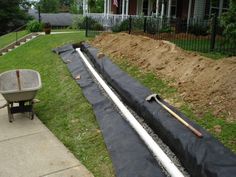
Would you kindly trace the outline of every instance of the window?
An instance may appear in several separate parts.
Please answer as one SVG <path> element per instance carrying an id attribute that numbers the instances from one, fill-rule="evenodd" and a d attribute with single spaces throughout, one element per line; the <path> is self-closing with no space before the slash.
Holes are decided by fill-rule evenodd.
<path id="1" fill-rule="evenodd" d="M 148 15 L 148 0 L 143 0 L 143 13 L 144 15 Z"/>
<path id="2" fill-rule="evenodd" d="M 171 18 L 176 18 L 177 2 L 177 0 L 172 0 L 171 7 Z"/>
<path id="3" fill-rule="evenodd" d="M 211 0 L 211 5 L 210 14 L 215 14 L 218 15 L 216 16 L 221 15 L 222 12 L 226 12 L 229 8 L 230 0 Z"/>

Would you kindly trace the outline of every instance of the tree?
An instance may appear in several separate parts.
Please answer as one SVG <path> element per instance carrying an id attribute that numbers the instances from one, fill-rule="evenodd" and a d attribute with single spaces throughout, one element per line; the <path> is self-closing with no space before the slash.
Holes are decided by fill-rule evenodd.
<path id="1" fill-rule="evenodd" d="M 46 13 L 55 13 L 59 11 L 59 9 L 60 5 L 59 0 L 40 0 L 39 4 L 38 5 L 40 6 L 41 10 L 41 12 Z"/>
<path id="2" fill-rule="evenodd" d="M 0 3 L 0 35 L 4 34 L 26 23 L 26 22 L 28 18 L 25 11 L 24 10 L 21 6 L 22 0 L 10 0 L 12 1 L 6 0 L 1 0 Z M 24 2 L 26 2 L 25 0 Z"/>
<path id="3" fill-rule="evenodd" d="M 231 44 L 236 45 L 236 2 L 235 0 L 231 0 L 230 3 L 230 7 L 228 11 L 224 13 L 223 14 L 220 19 L 220 22 L 222 26 L 224 29 L 223 34 L 225 35 L 226 39 L 227 42 Z"/>
<path id="4" fill-rule="evenodd" d="M 91 13 L 102 13 L 103 11 L 104 5 L 104 1 L 102 0 L 88 0 L 89 10 Z"/>

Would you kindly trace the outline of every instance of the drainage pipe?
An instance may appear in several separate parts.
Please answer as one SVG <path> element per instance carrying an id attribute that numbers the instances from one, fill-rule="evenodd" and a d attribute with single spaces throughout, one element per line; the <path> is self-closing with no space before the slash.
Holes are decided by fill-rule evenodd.
<path id="1" fill-rule="evenodd" d="M 77 51 L 80 55 L 83 61 L 87 67 L 96 79 L 120 110 L 122 113 L 126 118 L 126 119 L 133 128 L 148 147 L 151 152 L 152 152 L 154 156 L 162 165 L 171 176 L 172 177 L 184 177 L 184 176 L 174 164 L 162 150 L 158 145 L 147 132 L 140 124 L 136 119 L 125 106 L 105 82 L 99 75 L 88 61 L 84 55 L 78 47 Z"/>

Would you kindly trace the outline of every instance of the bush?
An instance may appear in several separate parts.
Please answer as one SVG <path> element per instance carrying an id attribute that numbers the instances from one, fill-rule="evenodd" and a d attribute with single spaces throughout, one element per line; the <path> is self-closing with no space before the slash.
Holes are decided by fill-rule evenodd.
<path id="1" fill-rule="evenodd" d="M 113 31 L 111 32 L 120 32 L 120 26 L 121 25 L 117 24 L 113 26 L 111 30 Z"/>
<path id="2" fill-rule="evenodd" d="M 27 31 L 32 32 L 37 32 L 42 31 L 42 23 L 40 23 L 36 20 L 31 20 L 33 21 L 28 22 L 26 27 Z"/>
<path id="3" fill-rule="evenodd" d="M 190 26 L 189 27 L 189 33 L 194 34 L 198 36 L 199 35 L 203 35 L 203 36 L 208 34 L 208 26 L 207 25 L 197 24 L 197 23 Z"/>
<path id="4" fill-rule="evenodd" d="M 129 18 L 124 20 L 119 24 L 117 24 L 112 27 L 112 31 L 115 32 L 128 31 L 129 29 L 129 21 L 130 19 Z M 132 30 L 143 30 L 143 18 L 132 18 L 131 21 L 131 26 Z"/>
<path id="5" fill-rule="evenodd" d="M 146 32 L 150 34 L 154 34 L 153 35 L 158 33 L 159 30 L 160 20 L 159 18 L 148 18 L 147 21 L 146 26 L 147 24 L 146 28 Z"/>
<path id="6" fill-rule="evenodd" d="M 78 28 L 81 29 L 86 29 L 86 18 L 87 18 L 88 25 L 88 29 L 91 30 L 100 31 L 104 30 L 103 26 L 98 22 L 90 17 L 85 17 L 84 16 L 83 20 L 78 22 Z"/>
<path id="7" fill-rule="evenodd" d="M 74 29 L 79 29 L 79 24 L 81 24 L 84 19 L 83 20 L 83 16 L 82 16 L 77 15 L 73 16 L 71 28 Z"/>
<path id="8" fill-rule="evenodd" d="M 222 15 L 220 19 L 220 23 L 224 30 L 223 31 L 223 35 L 225 36 L 226 40 L 229 44 L 236 45 L 236 2 L 232 0 L 231 0 L 230 4 L 230 8 L 228 12 L 226 12 Z"/>

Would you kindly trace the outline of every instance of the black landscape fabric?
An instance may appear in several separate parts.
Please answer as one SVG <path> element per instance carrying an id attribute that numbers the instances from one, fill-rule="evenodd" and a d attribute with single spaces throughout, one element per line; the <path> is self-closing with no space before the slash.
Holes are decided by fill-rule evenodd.
<path id="1" fill-rule="evenodd" d="M 163 103 L 183 118 L 187 122 L 202 132 L 204 138 L 198 138 L 188 129 L 170 115 L 167 111 L 154 101 L 149 103 L 144 99 L 152 93 L 149 89 L 145 87 L 128 75 L 111 62 L 109 58 L 105 56 L 98 59 L 97 57 L 99 50 L 85 43 L 81 44 L 81 50 L 88 55 L 90 59 L 93 63 L 97 70 L 103 77 L 119 94 L 125 103 L 133 109 L 139 116 L 143 117 L 146 122 L 171 149 L 176 155 L 192 177 L 232 177 L 236 176 L 236 155 L 201 127 L 194 122 L 190 120 L 182 113 L 167 103 L 162 100 Z"/>
<path id="2" fill-rule="evenodd" d="M 92 104 L 94 111 L 105 141 L 107 148 L 111 156 L 113 164 L 117 177 L 165 177 L 158 163 L 150 152 L 146 146 L 136 133 L 124 119 L 117 111 L 114 107 L 113 103 L 105 96 L 101 92 L 101 91 L 97 85 L 93 80 L 90 74 L 87 70 L 78 53 L 73 49 L 67 50 L 71 46 L 65 46 L 60 48 L 54 49 L 54 52 L 59 53 L 64 63 L 66 63 L 69 70 L 75 79 L 80 74 L 80 79 L 75 81 L 80 85 L 84 94 L 88 101 Z"/>

